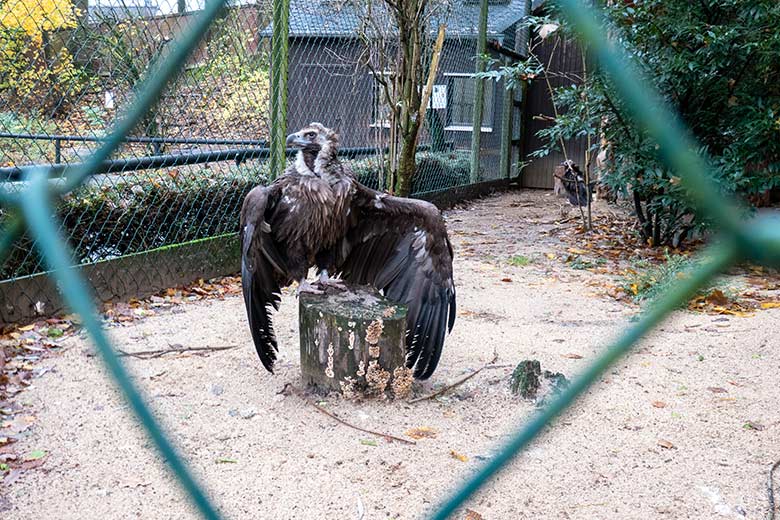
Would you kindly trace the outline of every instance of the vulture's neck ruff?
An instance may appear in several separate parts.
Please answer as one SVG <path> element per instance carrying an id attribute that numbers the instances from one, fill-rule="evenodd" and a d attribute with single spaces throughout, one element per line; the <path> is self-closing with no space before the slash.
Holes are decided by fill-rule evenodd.
<path id="1" fill-rule="evenodd" d="M 338 169 L 329 167 L 335 163 L 338 163 L 336 146 L 328 139 L 315 154 L 315 150 L 305 148 L 300 150 L 297 155 L 296 162 L 296 170 L 303 175 L 312 175 L 330 181 L 338 179 L 331 173 L 339 171 Z"/>

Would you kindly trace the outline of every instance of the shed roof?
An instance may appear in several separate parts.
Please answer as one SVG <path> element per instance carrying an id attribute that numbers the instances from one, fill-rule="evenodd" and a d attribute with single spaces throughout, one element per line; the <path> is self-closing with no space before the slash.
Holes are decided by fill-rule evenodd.
<path id="1" fill-rule="evenodd" d="M 351 2 L 332 0 L 290 0 L 289 35 L 293 37 L 355 37 L 360 26 L 363 13 L 358 11 Z M 447 37 L 473 37 L 477 36 L 480 5 L 479 1 L 471 0 L 454 0 L 455 6 L 450 12 L 440 14 L 432 23 L 447 22 Z M 524 16 L 525 4 L 524 0 L 489 0 L 487 36 L 495 38 L 502 35 Z M 376 2 L 372 16 L 379 19 L 386 18 L 390 22 L 390 14 L 381 8 L 382 2 Z M 272 26 L 270 25 L 261 32 L 261 36 L 270 36 Z"/>

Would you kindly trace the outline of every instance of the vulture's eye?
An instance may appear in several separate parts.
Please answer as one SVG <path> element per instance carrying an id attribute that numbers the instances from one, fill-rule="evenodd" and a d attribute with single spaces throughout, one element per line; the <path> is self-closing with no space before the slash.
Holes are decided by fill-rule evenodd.
<path id="1" fill-rule="evenodd" d="M 307 132 L 305 135 L 306 138 L 312 140 L 316 137 L 316 133 L 314 132 Z"/>

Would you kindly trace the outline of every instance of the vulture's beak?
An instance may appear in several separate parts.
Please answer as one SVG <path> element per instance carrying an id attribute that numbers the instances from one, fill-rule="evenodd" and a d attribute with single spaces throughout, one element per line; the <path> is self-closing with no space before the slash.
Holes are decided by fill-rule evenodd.
<path id="1" fill-rule="evenodd" d="M 294 133 L 287 136 L 286 143 L 287 147 L 305 147 L 310 143 L 302 138 L 298 133 Z"/>

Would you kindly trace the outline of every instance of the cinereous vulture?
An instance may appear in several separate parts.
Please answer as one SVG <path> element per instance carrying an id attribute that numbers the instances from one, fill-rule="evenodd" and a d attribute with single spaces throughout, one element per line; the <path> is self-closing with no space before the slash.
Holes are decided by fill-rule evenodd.
<path id="1" fill-rule="evenodd" d="M 241 212 L 242 270 L 242 289 L 253 340 L 262 364 L 272 373 L 278 347 L 271 318 L 272 308 L 278 310 L 281 288 L 299 281 L 299 291 L 316 291 L 328 285 L 338 286 L 341 282 L 328 278 L 332 273 L 348 283 L 374 286 L 391 300 L 408 305 L 406 341 L 408 366 L 420 380 L 430 377 L 439 362 L 445 335 L 452 328 L 456 314 L 455 291 L 452 266 L 453 252 L 439 209 L 428 202 L 391 196 L 366 187 L 357 182 L 349 168 L 341 164 L 337 156 L 338 135 L 317 122 L 307 127 L 287 137 L 287 146 L 300 148 L 295 163 L 270 185 L 256 187 L 245 198 Z M 319 271 L 319 281 L 308 285 L 306 275 L 313 265 Z"/>

